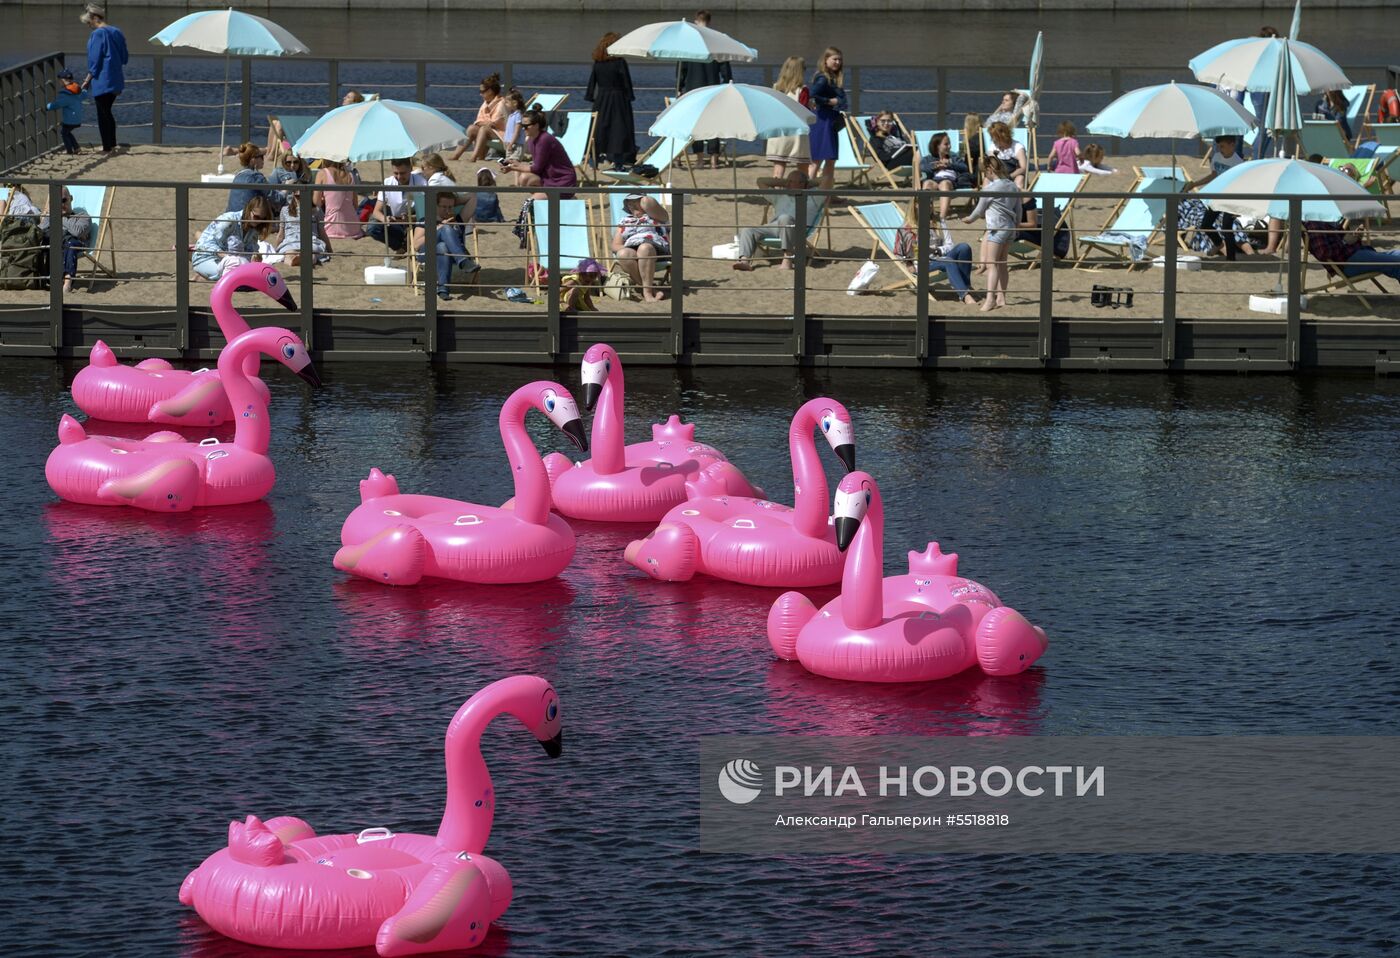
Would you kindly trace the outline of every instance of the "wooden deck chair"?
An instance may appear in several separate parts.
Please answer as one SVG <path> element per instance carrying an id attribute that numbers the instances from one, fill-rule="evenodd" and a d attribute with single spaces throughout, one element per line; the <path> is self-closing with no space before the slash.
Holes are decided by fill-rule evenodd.
<path id="1" fill-rule="evenodd" d="M 593 131 L 597 113 L 578 111 L 563 114 L 567 119 L 567 127 L 564 134 L 557 138 L 580 175 L 580 181 L 586 178 L 587 168 L 596 162 L 593 152 Z"/>
<path id="2" fill-rule="evenodd" d="M 1031 131 L 1024 127 L 1017 127 L 1011 130 L 1014 143 L 1020 143 L 1026 150 L 1028 155 L 1032 153 L 1031 136 Z M 984 153 L 991 153 L 992 145 L 989 131 L 985 126 L 982 130 L 982 148 Z"/>
<path id="3" fill-rule="evenodd" d="M 931 155 L 931 138 L 936 133 L 947 133 L 950 140 L 950 149 L 953 154 L 960 154 L 962 147 L 962 131 L 959 127 L 940 130 L 913 130 L 911 135 L 921 158 Z"/>
<path id="4" fill-rule="evenodd" d="M 1306 229 L 1304 230 L 1302 248 L 1302 274 L 1304 281 L 1303 295 L 1338 292 L 1357 296 L 1366 310 L 1375 311 L 1359 286 L 1369 281 L 1382 293 L 1388 292 L 1380 282 L 1381 272 L 1375 271 L 1349 276 L 1342 270 L 1340 264 L 1328 263 L 1312 260 L 1323 268 L 1328 280 L 1320 286 L 1309 287 L 1306 280 L 1308 263 L 1310 258 L 1310 246 Z"/>
<path id="5" fill-rule="evenodd" d="M 641 193 L 665 205 L 666 201 L 664 191 L 654 190 L 640 190 L 630 186 L 605 187 L 605 192 L 598 195 L 598 240 L 595 246 L 604 256 L 600 260 L 610 271 L 619 258 L 612 249 L 612 237 L 618 223 L 624 214 L 623 201 L 630 193 Z M 656 279 L 659 284 L 669 283 L 671 261 L 669 256 L 656 258 Z"/>
<path id="6" fill-rule="evenodd" d="M 855 186 L 860 180 L 869 185 L 869 178 L 872 168 L 871 164 L 864 161 L 861 149 L 857 147 L 857 143 L 851 130 L 849 123 L 836 131 L 838 154 L 834 163 L 834 172 L 838 174 L 843 172 L 850 173 L 849 184 Z M 860 117 L 856 121 L 862 123 L 869 117 Z"/>
<path id="7" fill-rule="evenodd" d="M 1179 191 L 1182 184 L 1170 178 L 1150 177 L 1137 170 L 1137 177 L 1131 191 L 1133 195 L 1125 198 L 1116 206 L 1099 234 L 1079 238 L 1081 254 L 1074 268 L 1082 268 L 1091 251 L 1097 250 L 1110 254 L 1114 263 L 1150 266 L 1151 260 L 1146 256 L 1136 261 L 1131 254 L 1138 238 L 1142 241 L 1144 249 L 1149 248 L 1162 231 L 1166 205 L 1165 195 Z"/>
<path id="8" fill-rule="evenodd" d="M 847 208 L 859 225 L 869 233 L 873 241 L 870 257 L 872 261 L 877 261 L 877 254 L 882 253 L 904 277 L 899 280 L 881 287 L 879 292 L 917 285 L 917 279 L 911 260 L 899 258 L 894 252 L 900 230 L 905 227 L 913 227 L 901 206 L 891 201 L 877 203 L 854 205 Z M 934 275 L 944 272 L 941 267 L 931 272 L 929 292 L 932 297 Z"/>
<path id="9" fill-rule="evenodd" d="M 690 159 L 689 147 L 691 142 L 690 138 L 668 137 L 658 138 L 650 148 L 639 156 L 638 164 L 649 164 L 659 170 L 655 178 L 646 178 L 628 171 L 616 170 L 601 170 L 600 175 L 616 183 L 629 184 L 653 184 L 665 177 L 678 159 L 682 160 L 688 172 L 693 186 L 698 186 Z"/>
<path id="10" fill-rule="evenodd" d="M 593 229 L 588 209 L 589 205 L 584 199 L 559 200 L 559 267 L 562 272 L 573 271 L 583 259 L 593 257 Z M 541 282 L 541 271 L 549 269 L 549 204 L 544 201 L 530 203 L 530 212 L 527 218 L 527 282 L 537 292 L 545 284 Z"/>
<path id="11" fill-rule="evenodd" d="M 1350 157 L 1352 153 L 1351 145 L 1345 136 L 1340 123 L 1335 120 L 1303 120 L 1303 127 L 1298 133 L 1303 155 L 1319 154 L 1325 157 Z"/>
<path id="12" fill-rule="evenodd" d="M 883 177 L 891 188 L 900 189 L 902 179 L 907 184 L 916 186 L 918 150 L 917 144 L 896 115 L 896 124 L 915 149 L 914 161 L 907 165 L 891 169 L 885 167 L 875 150 L 869 132 L 869 126 L 872 116 L 862 116 L 856 117 L 847 115 L 846 122 L 853 143 L 857 148 L 861 157 L 868 161 L 869 171 Z"/>
<path id="13" fill-rule="evenodd" d="M 571 94 L 547 93 L 537 92 L 526 101 L 526 111 L 537 106 L 543 113 L 548 114 L 560 109 Z"/>
<path id="14" fill-rule="evenodd" d="M 89 274 L 90 278 L 99 270 L 111 278 L 116 278 L 115 245 L 110 213 L 116 187 L 108 186 L 70 184 L 67 188 L 72 197 L 74 209 L 82 208 L 87 210 L 91 220 L 90 244 L 81 251 L 81 257 L 90 264 Z M 107 261 L 103 262 L 104 255 Z"/>
<path id="15" fill-rule="evenodd" d="M 1342 92 L 1348 103 L 1346 115 L 1347 125 L 1352 132 L 1351 146 L 1353 151 L 1363 138 L 1364 127 L 1369 116 L 1375 90 L 1375 84 L 1355 85 L 1345 88 Z"/>
<path id="16" fill-rule="evenodd" d="M 271 138 L 271 149 L 267 157 L 266 163 L 268 170 L 275 169 L 284 153 L 299 140 L 312 125 L 320 119 L 320 115 L 269 114 L 267 118 L 270 133 L 275 125 L 281 127 L 282 137 Z M 284 140 L 288 147 L 283 146 Z"/>
<path id="17" fill-rule="evenodd" d="M 1072 209 L 1076 194 L 1081 191 L 1087 182 L 1090 174 L 1040 172 L 1028 192 L 1038 199 L 1053 193 L 1067 193 L 1072 195 L 1055 197 L 1053 201 L 1055 216 L 1054 232 L 1058 233 L 1063 227 L 1070 230 L 1070 247 L 1068 259 L 1077 259 L 1078 247 L 1072 224 Z M 1034 269 L 1040 266 L 1041 250 L 1039 245 L 1017 238 L 1013 242 L 1008 252 L 1009 257 Z"/>
<path id="18" fill-rule="evenodd" d="M 808 212 L 816 214 L 809 217 L 805 243 L 805 252 L 814 258 L 823 248 L 829 251 L 832 247 L 830 226 L 827 220 L 827 203 L 824 197 L 813 197 L 813 202 L 808 207 Z M 782 256 L 782 240 L 777 237 L 765 237 L 759 240 L 759 248 L 777 256 Z M 826 247 L 819 247 L 816 240 L 823 226 L 826 228 Z M 770 201 L 769 208 L 773 208 Z"/>
<path id="19" fill-rule="evenodd" d="M 426 217 L 426 194 L 421 193 L 414 195 L 413 218 L 408 224 L 408 254 L 410 265 L 410 283 L 419 295 L 426 294 L 426 286 L 420 279 L 424 267 L 412 245 L 414 231 L 420 226 Z M 480 266 L 479 240 L 477 234 L 478 224 L 473 222 L 465 224 L 467 229 L 465 236 L 471 243 L 470 256 Z M 452 282 L 449 276 L 445 282 L 443 277 L 437 277 L 442 285 L 457 285 Z M 465 204 L 458 203 L 454 207 L 454 212 L 460 213 Z"/>

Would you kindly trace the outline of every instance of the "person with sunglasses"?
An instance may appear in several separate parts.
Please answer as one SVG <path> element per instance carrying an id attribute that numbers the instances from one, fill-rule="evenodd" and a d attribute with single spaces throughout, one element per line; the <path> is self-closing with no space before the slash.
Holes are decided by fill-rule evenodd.
<path id="1" fill-rule="evenodd" d="M 515 172 L 517 185 L 537 189 L 548 187 L 568 188 L 578 186 L 576 170 L 565 149 L 554 136 L 547 131 L 545 117 L 542 111 L 533 109 L 524 116 L 522 123 L 530 148 L 531 158 L 527 161 L 512 161 L 502 160 L 500 165 L 503 172 Z M 537 199 L 545 199 L 547 194 L 540 192 L 532 195 Z M 560 198 L 572 198 L 573 193 L 563 193 Z"/>
<path id="2" fill-rule="evenodd" d="M 90 244 L 91 218 L 87 210 L 74 207 L 72 197 L 67 187 L 63 187 L 61 220 L 63 265 L 63 293 L 72 293 L 72 284 L 77 272 L 79 254 Z M 51 221 L 47 207 L 39 222 L 39 228 L 48 238 Z"/>

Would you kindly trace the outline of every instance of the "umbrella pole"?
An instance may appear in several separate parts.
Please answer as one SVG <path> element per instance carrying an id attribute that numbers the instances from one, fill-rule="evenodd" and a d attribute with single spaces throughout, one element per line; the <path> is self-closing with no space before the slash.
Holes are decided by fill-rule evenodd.
<path id="1" fill-rule="evenodd" d="M 389 244 L 389 228 L 392 212 L 387 200 L 387 191 L 385 191 L 385 219 L 383 223 L 383 231 L 385 250 L 384 267 L 392 268 L 392 261 L 391 248 Z M 384 174 L 384 163 L 382 159 L 379 161 L 380 171 L 381 191 L 384 191 L 384 182 L 386 178 Z"/>
<path id="2" fill-rule="evenodd" d="M 731 164 L 733 184 L 735 192 L 733 201 L 735 221 L 736 241 L 740 229 L 739 210 L 739 202 L 737 190 L 738 185 L 737 180 L 737 153 L 736 153 Z"/>
<path id="3" fill-rule="evenodd" d="M 218 156 L 217 175 L 223 175 L 225 171 L 223 162 L 224 158 L 226 118 L 229 79 L 230 59 L 228 51 L 226 49 L 225 60 L 225 71 L 223 97 L 221 108 L 221 125 L 220 142 Z"/>

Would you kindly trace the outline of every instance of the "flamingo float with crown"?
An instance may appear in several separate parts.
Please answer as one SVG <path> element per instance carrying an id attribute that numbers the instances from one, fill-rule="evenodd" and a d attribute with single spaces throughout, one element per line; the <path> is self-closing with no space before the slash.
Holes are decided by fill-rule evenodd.
<path id="1" fill-rule="evenodd" d="M 572 561 L 576 546 L 573 530 L 563 519 L 549 511 L 550 494 L 545 465 L 525 429 L 525 417 L 530 409 L 540 410 L 583 451 L 588 446 L 575 401 L 561 384 L 538 380 L 518 388 L 503 404 L 498 423 L 515 482 L 515 497 L 499 508 L 433 496 L 402 494 L 394 477 L 374 468 L 360 486 L 362 503 L 348 515 L 341 532 L 343 546 L 334 557 L 335 568 L 384 584 L 413 586 L 426 575 L 469 582 L 516 583 L 538 581 L 554 577 Z"/>
<path id="2" fill-rule="evenodd" d="M 855 469 L 855 447 L 850 414 L 841 403 L 822 397 L 808 401 L 793 415 L 788 438 L 794 481 L 794 508 L 758 498 L 731 496 L 696 496 L 670 510 L 657 528 L 644 539 L 633 541 L 624 552 L 628 562 L 654 578 L 667 581 L 686 581 L 698 573 L 756 586 L 799 587 L 832 584 L 841 579 L 844 559 L 827 514 L 828 486 L 813 436 L 818 429 L 848 471 Z"/>
<path id="3" fill-rule="evenodd" d="M 687 498 L 687 483 L 693 483 L 702 495 L 764 496 L 717 448 L 694 441 L 695 424 L 684 424 L 673 414 L 665 424 L 652 424 L 652 441 L 625 445 L 623 366 L 615 350 L 605 344 L 595 344 L 587 350 L 581 363 L 585 408 L 595 412 L 592 428 L 592 459 L 576 463 L 556 452 L 545 459 L 555 507 L 564 515 L 581 519 L 610 522 L 655 521 Z"/>
<path id="4" fill-rule="evenodd" d="M 811 672 L 834 678 L 870 682 L 904 682 L 937 680 L 955 675 L 975 665 L 992 676 L 1016 675 L 1033 665 L 1049 645 L 1046 634 L 980 584 L 957 575 L 957 554 L 943 554 L 934 542 L 922 553 L 909 552 L 909 575 L 883 577 L 883 508 L 878 486 L 868 473 L 857 471 L 844 476 L 836 492 L 833 520 L 838 546 L 847 553 L 840 594 L 819 610 L 805 596 L 791 591 L 779 597 L 770 610 L 767 623 L 768 638 L 777 656 L 797 660 Z"/>
<path id="5" fill-rule="evenodd" d="M 225 505 L 255 501 L 268 494 L 275 482 L 275 469 L 267 454 L 270 438 L 268 407 L 262 393 L 253 387 L 245 371 L 247 362 L 261 354 L 270 355 L 315 387 L 321 384 L 303 343 L 295 333 L 280 327 L 263 327 L 240 334 L 220 352 L 218 366 L 224 387 L 238 411 L 232 444 L 210 438 L 194 443 L 171 431 L 156 432 L 139 441 L 105 436 L 90 436 L 74 418 L 64 414 L 59 425 L 59 443 L 46 462 L 46 478 L 53 491 L 66 500 L 95 505 L 126 505 L 157 512 L 185 512 L 195 507 Z M 270 266 L 250 262 L 229 273 L 235 286 L 255 289 L 293 310 L 297 308 L 280 274 Z"/>
<path id="6" fill-rule="evenodd" d="M 177 369 L 164 359 L 150 358 L 128 367 L 120 364 L 111 349 L 100 339 L 91 349 L 89 365 L 77 373 L 70 389 L 75 403 L 88 417 L 121 422 L 148 422 L 187 426 L 216 426 L 236 417 L 218 370 L 201 369 L 193 372 Z M 249 281 L 250 274 L 234 270 L 220 278 L 210 294 L 210 304 L 215 318 L 228 344 L 250 329 L 232 303 L 234 291 L 255 289 Z M 251 354 L 244 360 L 243 373 L 264 406 L 270 401 L 267 387 L 258 377 L 259 355 Z M 280 301 L 291 310 L 297 307 L 283 284 L 284 296 Z"/>
<path id="7" fill-rule="evenodd" d="M 505 867 L 482 853 L 491 834 L 496 796 L 480 747 L 482 732 L 495 717 L 508 714 L 521 722 L 553 758 L 562 752 L 561 717 L 557 693 L 543 677 L 520 675 L 498 680 L 477 692 L 459 708 L 447 729 L 445 751 L 448 795 L 437 835 L 395 834 L 384 828 L 320 837 L 302 820 L 287 815 L 263 821 L 252 815 L 229 824 L 227 846 L 212 854 L 183 880 L 178 897 L 219 933 L 250 944 L 280 948 L 325 949 L 374 946 L 380 956 L 397 956 L 474 947 L 512 902 L 513 888 Z"/>

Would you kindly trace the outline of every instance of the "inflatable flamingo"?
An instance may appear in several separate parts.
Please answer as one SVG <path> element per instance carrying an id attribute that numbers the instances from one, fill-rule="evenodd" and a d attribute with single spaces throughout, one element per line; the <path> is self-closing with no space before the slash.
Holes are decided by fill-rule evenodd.
<path id="1" fill-rule="evenodd" d="M 686 482 L 697 482 L 704 493 L 762 497 L 763 491 L 751 485 L 719 450 L 694 440 L 695 424 L 682 424 L 677 416 L 671 416 L 666 424 L 653 424 L 651 442 L 624 445 L 624 381 L 622 365 L 615 351 L 604 343 L 589 347 L 582 362 L 585 407 L 592 412 L 597 405 L 592 428 L 592 459 L 577 464 L 557 452 L 545 459 L 555 507 L 563 514 L 574 518 L 613 522 L 656 521 L 687 497 Z"/>
<path id="2" fill-rule="evenodd" d="M 267 453 L 270 435 L 267 404 L 244 372 L 247 360 L 261 353 L 271 356 L 313 385 L 321 384 L 302 341 L 289 329 L 265 327 L 240 334 L 222 350 L 217 364 L 230 400 L 239 408 L 233 443 L 224 443 L 212 438 L 190 443 L 174 431 L 157 432 L 137 441 L 105 436 L 88 436 L 80 423 L 64 414 L 58 429 L 60 443 L 47 458 L 46 478 L 53 491 L 66 500 L 97 505 L 126 505 L 157 512 L 183 512 L 198 506 L 228 505 L 259 500 L 272 489 L 276 473 Z M 255 262 L 232 271 L 246 284 L 295 310 L 295 306 L 279 273 L 271 267 Z"/>
<path id="3" fill-rule="evenodd" d="M 90 364 L 76 374 L 71 390 L 75 403 L 89 417 L 122 422 L 148 422 L 192 426 L 215 426 L 234 418 L 230 400 L 216 370 L 203 369 L 193 372 L 176 369 L 166 360 L 152 357 L 132 366 L 121 366 L 110 348 L 99 339 L 90 352 Z M 226 273 L 215 285 L 210 296 L 211 309 L 227 343 L 250 329 L 232 304 L 233 292 L 258 288 L 252 283 L 263 280 L 263 275 L 246 267 Z M 258 393 L 263 406 L 270 402 L 267 387 L 257 376 L 259 357 L 254 353 L 246 358 L 243 370 L 252 388 Z M 283 283 L 279 302 L 295 311 L 297 306 Z"/>
<path id="4" fill-rule="evenodd" d="M 561 719 L 556 691 L 541 677 L 519 675 L 497 681 L 473 695 L 455 714 L 446 732 L 446 804 L 437 836 L 392 833 L 386 828 L 370 828 L 357 833 L 318 837 L 306 822 L 288 815 L 263 821 L 254 816 L 229 824 L 228 845 L 211 855 L 183 881 L 178 896 L 220 934 L 255 945 L 303 949 L 334 949 L 374 945 L 381 957 L 470 948 L 482 942 L 489 925 L 507 910 L 513 888 L 504 866 L 482 854 L 493 824 L 495 792 L 479 746 L 482 732 L 495 717 L 506 713 L 521 721 L 553 758 L 562 751 Z"/>
<path id="5" fill-rule="evenodd" d="M 415 585 L 425 575 L 470 582 L 513 583 L 537 581 L 554 577 L 568 565 L 575 552 L 575 535 L 567 522 L 549 511 L 549 487 L 545 466 L 524 425 L 528 409 L 539 409 L 582 450 L 588 449 L 576 403 L 561 384 L 538 380 L 515 390 L 502 407 L 498 424 L 515 480 L 516 496 L 501 509 L 433 496 L 400 494 L 395 478 L 374 468 L 360 486 L 362 503 L 346 518 L 341 535 L 343 546 L 334 557 L 335 568 L 378 582 L 394 585 Z"/>
<path id="6" fill-rule="evenodd" d="M 828 486 L 812 434 L 817 427 L 848 471 L 855 468 L 855 450 L 851 420 L 845 407 L 831 399 L 819 398 L 806 402 L 792 418 L 788 439 L 794 479 L 794 509 L 759 498 L 728 496 L 698 496 L 670 510 L 652 534 L 631 543 L 624 552 L 628 562 L 655 578 L 668 581 L 687 581 L 697 572 L 749 585 L 801 587 L 830 584 L 840 581 L 844 559 L 827 516 Z"/>
<path id="7" fill-rule="evenodd" d="M 1016 675 L 1033 665 L 1049 644 L 1045 632 L 1008 607 L 982 585 L 957 576 L 957 555 L 943 555 L 934 542 L 922 554 L 909 552 L 909 575 L 883 578 L 883 510 L 878 486 L 869 474 L 857 471 L 846 475 L 838 487 L 833 516 L 838 547 L 847 552 L 841 594 L 818 611 L 806 597 L 793 591 L 780 596 L 769 612 L 767 627 L 770 644 L 781 658 L 799 660 L 809 671 L 832 678 L 877 682 L 929 681 L 955 675 L 976 664 L 992 676 Z"/>

